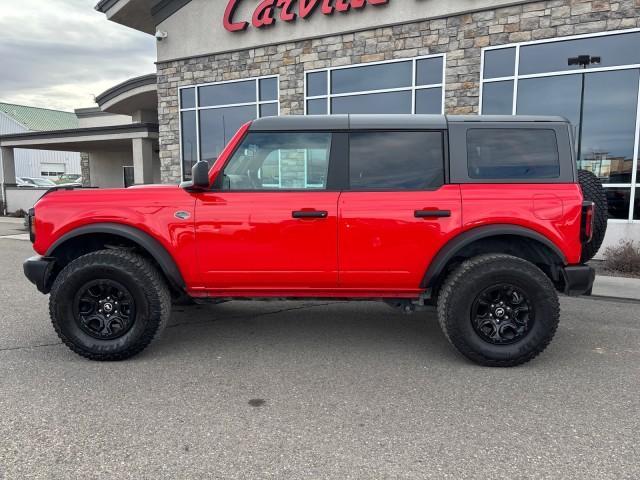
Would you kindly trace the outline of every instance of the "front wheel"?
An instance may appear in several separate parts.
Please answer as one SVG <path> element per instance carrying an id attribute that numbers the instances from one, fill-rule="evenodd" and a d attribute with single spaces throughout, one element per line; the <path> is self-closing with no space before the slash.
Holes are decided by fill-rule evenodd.
<path id="1" fill-rule="evenodd" d="M 153 339 L 159 336 L 169 319 L 171 304 L 170 293 L 163 278 L 151 262 L 142 256 L 123 250 L 103 250 L 84 255 L 71 262 L 60 272 L 53 285 L 50 298 L 50 314 L 53 325 L 59 337 L 72 350 L 83 357 L 100 361 L 124 360 L 138 354 L 148 346 Z"/>
<path id="2" fill-rule="evenodd" d="M 487 366 L 504 367 L 516 366 L 530 361 L 544 350 L 553 338 L 559 322 L 559 302 L 557 293 L 551 281 L 537 266 L 523 259 L 504 254 L 490 254 L 468 259 L 450 275 L 442 289 L 438 299 L 438 318 L 443 332 L 453 346 L 466 357 L 479 364 Z"/>

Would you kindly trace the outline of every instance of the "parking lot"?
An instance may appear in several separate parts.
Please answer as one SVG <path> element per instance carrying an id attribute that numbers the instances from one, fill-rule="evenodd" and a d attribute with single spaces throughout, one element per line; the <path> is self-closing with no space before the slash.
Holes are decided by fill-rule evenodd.
<path id="1" fill-rule="evenodd" d="M 547 351 L 535 361 L 516 369 L 489 369 L 473 365 L 454 352 L 441 333 L 433 312 L 405 316 L 382 304 L 321 302 L 233 302 L 216 306 L 177 308 L 162 339 L 135 359 L 120 363 L 93 363 L 80 358 L 61 345 L 49 323 L 46 299 L 22 275 L 21 262 L 33 253 L 28 242 L 6 238 L 0 242 L 0 478 L 264 478 L 291 479 L 466 478 L 639 478 L 640 468 L 640 305 L 596 299 L 562 299 L 563 315 L 556 338 Z"/>

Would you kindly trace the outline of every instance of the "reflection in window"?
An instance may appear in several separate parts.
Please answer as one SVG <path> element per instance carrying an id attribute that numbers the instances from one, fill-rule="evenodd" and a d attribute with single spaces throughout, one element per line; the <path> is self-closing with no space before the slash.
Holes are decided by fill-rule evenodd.
<path id="1" fill-rule="evenodd" d="M 609 211 L 609 219 L 621 219 L 626 220 L 629 218 L 629 214 L 631 190 L 630 188 L 606 188 Z"/>
<path id="2" fill-rule="evenodd" d="M 279 107 L 278 98 L 278 76 L 258 78 L 180 88 L 181 150 L 184 179 L 190 179 L 192 166 L 199 160 L 207 161 L 211 164 L 215 161 L 224 147 L 243 124 L 258 117 L 277 116 Z"/>
<path id="3" fill-rule="evenodd" d="M 593 57 L 600 56 L 601 63 L 590 67 L 606 67 L 635 64 L 640 64 L 640 32 L 629 33 L 606 36 L 601 36 L 522 46 L 520 50 L 520 62 L 519 71 L 520 75 L 573 70 L 579 70 L 583 67 L 578 65 L 568 66 L 568 58 L 587 54 Z"/>
<path id="4" fill-rule="evenodd" d="M 444 84 L 443 69 L 445 61 L 444 54 L 406 60 L 386 62 L 328 69 L 305 73 L 305 103 L 307 115 L 343 114 L 443 114 L 443 92 Z"/>
<path id="5" fill-rule="evenodd" d="M 331 142 L 331 133 L 317 132 L 299 133 L 249 133 L 225 168 L 223 189 L 228 190 L 295 190 L 306 189 L 321 190 L 326 188 Z"/>
<path id="6" fill-rule="evenodd" d="M 634 210 L 633 219 L 636 220 L 640 220 L 640 188 L 636 188 L 635 195 L 634 206 Z"/>
<path id="7" fill-rule="evenodd" d="M 606 183 L 631 183 L 634 150 L 638 92 L 640 76 L 640 70 L 620 71 L 585 74 L 585 93 L 582 150 L 580 154 L 581 167 L 591 171 Z"/>

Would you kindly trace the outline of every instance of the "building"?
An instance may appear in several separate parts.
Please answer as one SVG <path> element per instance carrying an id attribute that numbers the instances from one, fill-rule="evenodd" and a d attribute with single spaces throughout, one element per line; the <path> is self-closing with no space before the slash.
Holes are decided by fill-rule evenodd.
<path id="1" fill-rule="evenodd" d="M 65 114 L 71 119 L 67 123 L 48 130 L 34 131 L 9 131 L 0 136 L 0 154 L 2 159 L 3 191 L 7 211 L 26 210 L 32 206 L 46 189 L 26 189 L 17 187 L 15 177 L 20 176 L 21 156 L 25 152 L 38 156 L 43 149 L 60 156 L 65 152 L 75 152 L 77 173 L 81 173 L 84 187 L 117 188 L 139 184 L 160 183 L 160 169 L 158 140 L 157 87 L 156 75 L 152 74 L 130 79 L 109 89 L 96 98 L 97 107 L 76 109 L 74 114 Z"/>
<path id="2" fill-rule="evenodd" d="M 78 127 L 78 119 L 74 113 L 5 103 L 0 102 L 0 135 L 17 134 L 29 132 L 43 132 L 62 129 L 74 128 Z M 81 174 L 80 154 L 76 152 L 38 150 L 28 150 L 16 149 L 15 154 L 15 173 L 17 177 L 43 177 L 55 180 L 64 174 Z"/>

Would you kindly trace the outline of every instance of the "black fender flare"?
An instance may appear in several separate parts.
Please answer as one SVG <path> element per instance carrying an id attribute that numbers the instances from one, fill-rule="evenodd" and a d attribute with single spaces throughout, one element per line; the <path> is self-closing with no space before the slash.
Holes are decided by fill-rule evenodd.
<path id="1" fill-rule="evenodd" d="M 549 248 L 558 258 L 563 265 L 567 265 L 566 257 L 558 247 L 558 246 L 543 235 L 531 229 L 516 225 L 502 224 L 477 227 L 466 231 L 460 234 L 448 242 L 436 255 L 432 261 L 425 274 L 421 283 L 421 288 L 428 288 L 433 287 L 433 281 L 438 278 L 445 268 L 449 261 L 453 258 L 465 247 L 477 241 L 485 238 L 501 236 L 512 236 L 523 237 L 537 241 Z"/>
<path id="2" fill-rule="evenodd" d="M 49 248 L 46 253 L 46 257 L 54 257 L 55 250 L 69 240 L 82 236 L 94 234 L 108 234 L 122 237 L 134 243 L 147 252 L 157 263 L 171 286 L 181 292 L 186 291 L 186 284 L 178 267 L 173 258 L 161 243 L 150 235 L 139 229 L 129 225 L 114 223 L 97 223 L 77 228 L 65 234 L 55 241 Z"/>

